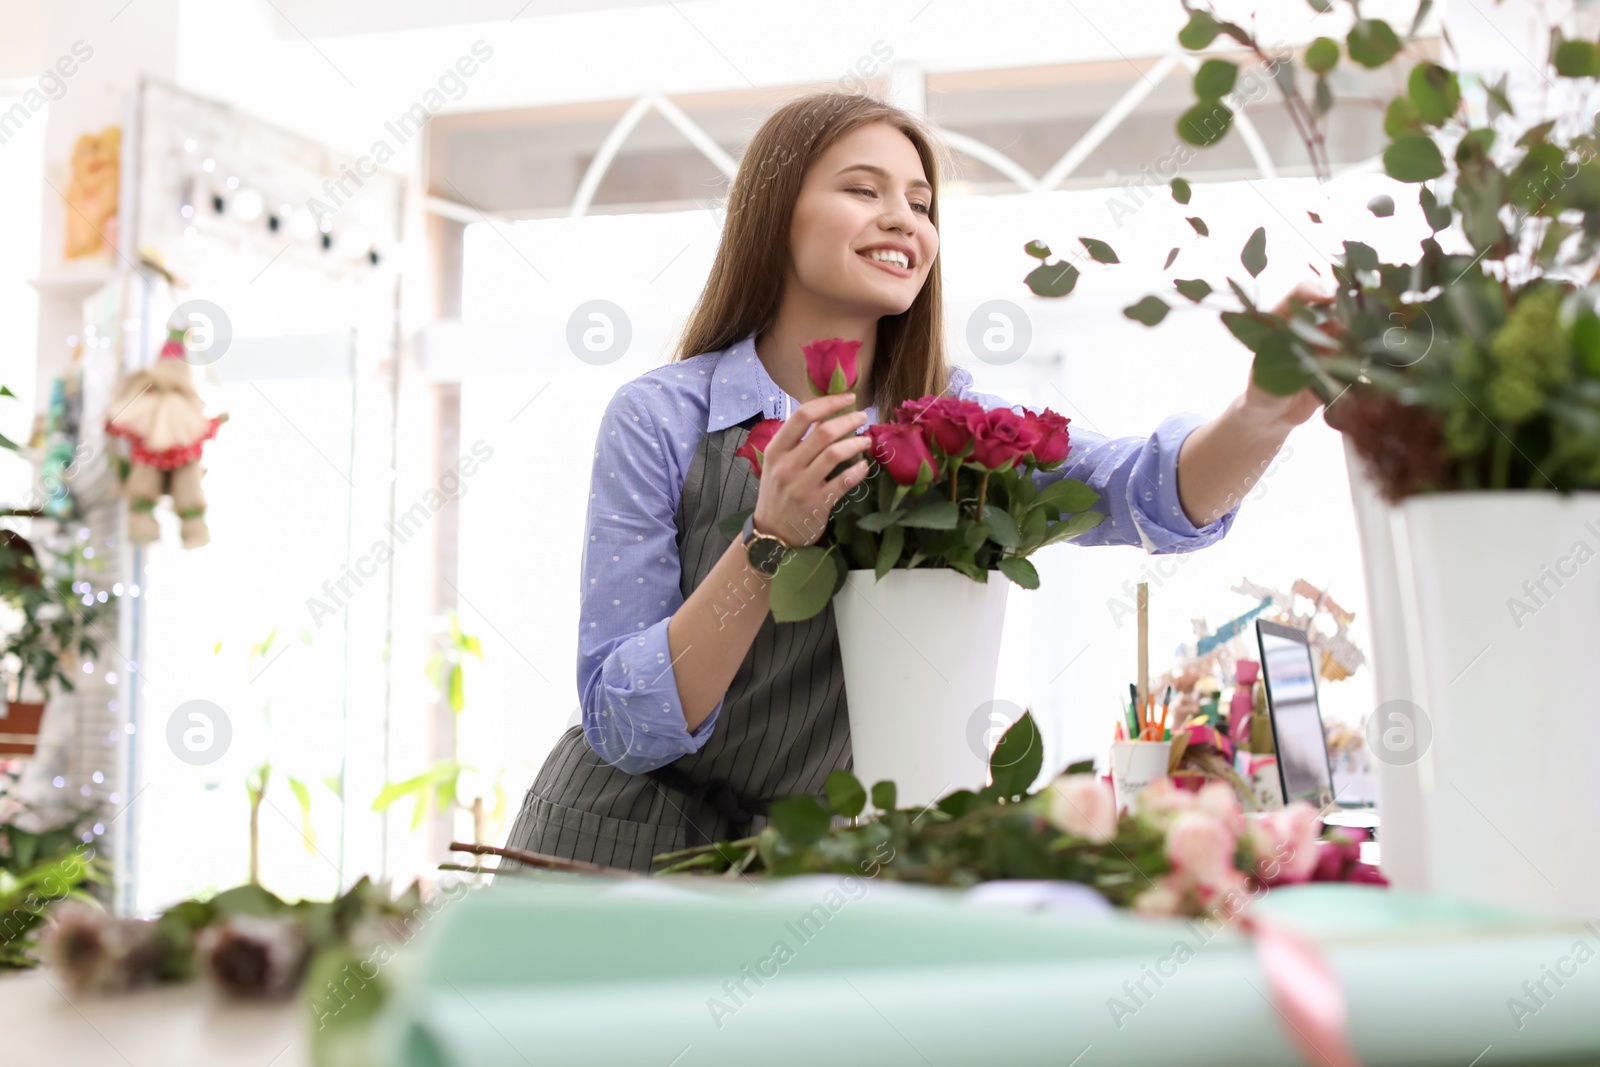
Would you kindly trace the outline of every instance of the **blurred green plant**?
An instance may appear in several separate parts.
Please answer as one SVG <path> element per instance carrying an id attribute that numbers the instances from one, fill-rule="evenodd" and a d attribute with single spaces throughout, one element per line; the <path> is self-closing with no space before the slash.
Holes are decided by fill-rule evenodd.
<path id="1" fill-rule="evenodd" d="M 1560 114 L 1517 115 L 1503 77 L 1492 83 L 1411 53 L 1433 4 L 1422 0 L 1405 32 L 1363 13 L 1358 0 L 1344 0 L 1354 18 L 1343 41 L 1321 36 L 1299 54 L 1269 54 L 1253 30 L 1219 18 L 1208 4 L 1181 0 L 1189 17 L 1178 42 L 1196 52 L 1225 37 L 1251 55 L 1275 83 L 1319 179 L 1332 177 L 1325 143 L 1328 116 L 1337 106 L 1330 78 L 1345 63 L 1370 71 L 1394 70 L 1405 88 L 1375 115 L 1388 142 L 1381 159 L 1387 176 L 1418 187 L 1416 205 L 1431 232 L 1410 262 L 1385 262 L 1369 244 L 1345 240 L 1332 272 L 1337 291 L 1330 306 L 1290 298 L 1286 316 L 1259 307 L 1246 282 L 1174 279 L 1172 294 L 1147 296 L 1123 312 L 1133 320 L 1155 327 L 1173 308 L 1191 305 L 1218 313 L 1223 325 L 1253 353 L 1252 380 L 1271 395 L 1288 396 L 1310 387 L 1325 401 L 1325 420 L 1348 437 L 1390 502 L 1421 492 L 1488 489 L 1600 489 L 1600 284 L 1600 139 L 1582 104 L 1600 77 L 1600 42 L 1571 38 L 1553 26 L 1547 53 L 1535 59 L 1548 85 L 1573 89 L 1545 95 L 1572 101 Z M 1223 100 L 1240 72 L 1230 59 L 1208 58 L 1194 77 L 1196 104 L 1177 121 L 1178 136 L 1203 150 L 1225 138 L 1233 113 Z M 1064 296 L 1061 263 L 1035 267 L 1025 281 L 1038 296 Z M 1240 266 L 1254 279 L 1267 265 L 1266 231 L 1257 228 L 1241 251 Z M 1394 216 L 1394 197 L 1378 196 L 1367 205 L 1377 218 Z M 1170 184 L 1175 202 L 1189 204 L 1192 188 L 1179 177 Z M 1049 248 L 1034 240 L 1023 251 L 1045 261 Z M 1341 6 L 1333 0 L 1309 0 L 1319 13 Z M 1202 218 L 1188 220 L 1201 238 L 1210 233 Z"/>
<path id="2" fill-rule="evenodd" d="M 466 706 L 464 665 L 468 655 L 483 660 L 480 638 L 461 631 L 459 614 L 453 611 L 449 615 L 449 632 L 425 664 L 425 671 L 452 712 L 452 755 L 435 763 L 417 775 L 402 781 L 386 783 L 373 803 L 373 811 L 384 811 L 400 800 L 410 798 L 413 802 L 411 831 L 419 828 L 431 809 L 450 814 L 458 806 L 473 813 L 475 843 L 487 841 L 490 826 L 499 824 L 505 815 L 506 799 L 503 784 L 504 768 L 498 771 L 489 790 L 494 798 L 494 807 L 486 813 L 484 789 L 465 790 L 473 795 L 467 803 L 461 803 L 463 779 L 478 781 L 481 774 L 478 768 L 460 760 L 460 717 Z"/>
<path id="3" fill-rule="evenodd" d="M 20 776 L 15 767 L 0 760 L 0 881 L 0 970 L 36 967 L 37 932 L 51 904 L 68 898 L 94 904 L 90 888 L 109 883 L 109 867 L 93 846 L 81 840 L 101 810 L 97 803 L 49 816 L 15 796 L 15 786 Z M 30 815 L 37 816 L 29 821 L 47 824 L 45 829 L 26 829 L 15 820 Z"/>

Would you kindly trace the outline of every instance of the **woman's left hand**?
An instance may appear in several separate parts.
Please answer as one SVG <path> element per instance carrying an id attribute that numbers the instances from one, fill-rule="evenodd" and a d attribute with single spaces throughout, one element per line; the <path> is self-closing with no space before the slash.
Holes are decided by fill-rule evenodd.
<path id="1" fill-rule="evenodd" d="M 1297 426 L 1309 420 L 1322 406 L 1322 399 L 1308 386 L 1289 396 L 1274 395 L 1261 388 L 1254 380 L 1252 368 L 1244 398 L 1244 409 L 1263 423 L 1277 423 L 1286 427 Z M 1334 296 L 1308 283 L 1300 283 L 1273 309 L 1273 313 L 1287 319 L 1290 314 L 1290 299 L 1309 305 L 1326 305 L 1332 303 Z"/>

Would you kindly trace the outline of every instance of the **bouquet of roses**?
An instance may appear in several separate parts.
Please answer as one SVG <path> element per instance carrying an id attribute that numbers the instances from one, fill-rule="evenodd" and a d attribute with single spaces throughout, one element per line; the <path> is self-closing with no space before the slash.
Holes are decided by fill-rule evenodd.
<path id="1" fill-rule="evenodd" d="M 791 550 L 782 561 L 771 587 L 771 610 L 776 621 L 797 621 L 819 614 L 853 569 L 871 569 L 880 580 L 891 568 L 947 567 L 983 583 L 994 569 L 1026 589 L 1038 588 L 1038 574 L 1027 557 L 1043 546 L 1081 534 L 1099 524 L 1106 516 L 1090 509 L 1099 495 L 1081 481 L 1066 478 L 1036 479 L 1036 473 L 1059 470 L 1070 450 L 1068 419 L 1052 411 L 1016 413 L 1009 408 L 986 410 L 973 400 L 926 396 L 905 401 L 888 419 L 865 428 L 872 439 L 869 473 L 835 505 L 816 544 Z M 834 338 L 803 346 L 810 388 L 819 396 L 843 393 L 856 388 L 858 342 Z M 759 479 L 766 447 L 784 420 L 766 419 L 756 425 L 737 454 L 746 458 Z M 725 517 L 718 525 L 732 541 L 751 510 Z M 847 461 L 829 475 L 834 477 L 854 461 Z"/>

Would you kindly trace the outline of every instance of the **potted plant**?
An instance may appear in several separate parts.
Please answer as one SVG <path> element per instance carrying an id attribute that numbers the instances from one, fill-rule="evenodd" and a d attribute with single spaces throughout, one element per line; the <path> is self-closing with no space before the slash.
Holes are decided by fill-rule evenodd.
<path id="1" fill-rule="evenodd" d="M 72 674 L 81 658 L 98 654 L 98 643 L 94 635 L 102 604 L 90 591 L 89 583 L 77 578 L 79 566 L 86 561 L 82 547 L 75 541 L 58 553 L 45 552 L 43 562 L 33 544 L 11 530 L 0 530 L 0 645 L 0 667 L 7 682 L 3 693 L 6 716 L 0 719 L 0 755 L 28 755 L 34 752 L 43 712 L 56 684 L 68 692 L 74 689 Z"/>
<path id="2" fill-rule="evenodd" d="M 1600 44 L 1554 28 L 1536 66 L 1543 88 L 1514 105 L 1506 77 L 1491 85 L 1407 49 L 1432 5 L 1421 2 L 1406 34 L 1352 3 L 1343 38 L 1319 37 L 1300 55 L 1309 86 L 1291 56 L 1269 54 L 1252 31 L 1188 0 L 1180 44 L 1197 51 L 1228 39 L 1258 61 L 1282 95 L 1319 177 L 1328 178 L 1324 120 L 1336 105 L 1329 78 L 1342 64 L 1374 71 L 1394 69 L 1404 90 L 1373 115 L 1389 140 L 1381 159 L 1387 176 L 1416 190 L 1372 198 L 1367 208 L 1386 220 L 1402 211 L 1429 233 L 1403 262 L 1387 262 L 1367 244 L 1346 240 L 1333 270 L 1337 292 L 1326 306 L 1290 299 L 1286 315 L 1259 309 L 1245 282 L 1175 279 L 1172 296 L 1148 295 L 1124 313 L 1151 326 L 1184 303 L 1219 309 L 1224 326 L 1253 351 L 1256 384 L 1285 397 L 1310 386 L 1326 402 L 1325 420 L 1345 435 L 1375 617 L 1380 703 L 1367 726 L 1383 793 L 1386 865 L 1403 888 L 1441 890 L 1519 906 L 1591 916 L 1600 904 L 1600 852 L 1573 848 L 1568 825 L 1600 816 L 1583 747 L 1556 739 L 1582 736 L 1590 716 L 1577 696 L 1599 686 L 1600 567 L 1586 566 L 1600 551 L 1600 212 L 1600 142 L 1582 103 L 1600 73 Z M 1227 135 L 1238 64 L 1209 57 L 1194 74 L 1197 102 L 1178 121 L 1178 135 L 1201 149 Z M 1266 265 L 1265 231 L 1258 229 L 1242 249 L 1241 263 L 1253 277 Z M 1173 199 L 1187 205 L 1194 191 L 1180 178 L 1170 183 Z M 1319 13 L 1344 11 L 1329 0 L 1310 0 Z"/>
<path id="3" fill-rule="evenodd" d="M 1095 527 L 1105 516 L 1089 509 L 1099 497 L 1087 484 L 1058 474 L 1070 448 L 1068 419 L 1048 409 L 1022 414 L 951 397 L 923 397 L 906 401 L 886 419 L 865 428 L 873 441 L 868 475 L 833 507 L 819 541 L 786 554 L 772 580 L 769 604 L 777 622 L 801 621 L 831 608 L 837 626 L 849 708 L 854 768 L 866 780 L 894 780 L 905 803 L 928 804 L 955 788 L 982 788 L 990 754 L 982 739 L 989 730 L 1007 589 L 1012 582 L 1030 590 L 1040 584 L 1030 554 Z M 851 391 L 856 383 L 858 342 L 829 338 L 804 346 L 810 388 L 820 396 Z M 783 421 L 770 418 L 755 425 L 739 451 L 760 478 L 764 450 Z M 749 513 L 742 510 L 719 523 L 731 541 Z"/>

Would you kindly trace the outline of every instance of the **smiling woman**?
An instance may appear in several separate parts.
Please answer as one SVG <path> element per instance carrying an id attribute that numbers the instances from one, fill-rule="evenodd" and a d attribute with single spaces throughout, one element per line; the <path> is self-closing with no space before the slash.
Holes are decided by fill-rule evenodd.
<path id="1" fill-rule="evenodd" d="M 827 524 L 811 521 L 865 477 L 870 439 L 858 431 L 913 397 L 952 395 L 991 408 L 1015 404 L 975 390 L 970 373 L 947 362 L 943 330 L 938 191 L 949 157 L 919 118 L 873 97 L 825 91 L 797 99 L 771 115 L 749 145 L 732 187 L 717 256 L 673 360 L 618 388 L 598 429 L 582 565 L 578 677 L 583 722 L 562 735 L 527 794 L 507 842 L 511 848 L 642 871 L 657 854 L 761 829 L 767 804 L 781 796 L 819 793 L 829 772 L 853 764 L 840 649 L 831 608 L 803 621 L 777 623 L 770 614 L 768 580 L 752 565 L 750 553 L 774 535 L 793 548 L 813 543 Z M 1096 490 L 1108 519 L 1075 543 L 1138 545 L 1151 552 L 1186 552 L 1219 540 L 1232 524 L 1236 502 L 1197 527 L 1178 491 L 1178 456 L 1202 419 L 1174 414 L 1150 436 L 1113 439 L 1074 427 L 1071 454 L 1055 477 L 1078 478 Z M 812 399 L 802 347 L 826 337 L 856 343 L 862 408 L 851 393 Z M 736 453 L 763 418 L 788 420 L 766 447 L 760 480 Z M 1213 455 L 1240 447 L 1240 432 L 1213 422 Z M 731 544 L 717 522 L 742 509 L 753 519 Z"/>

